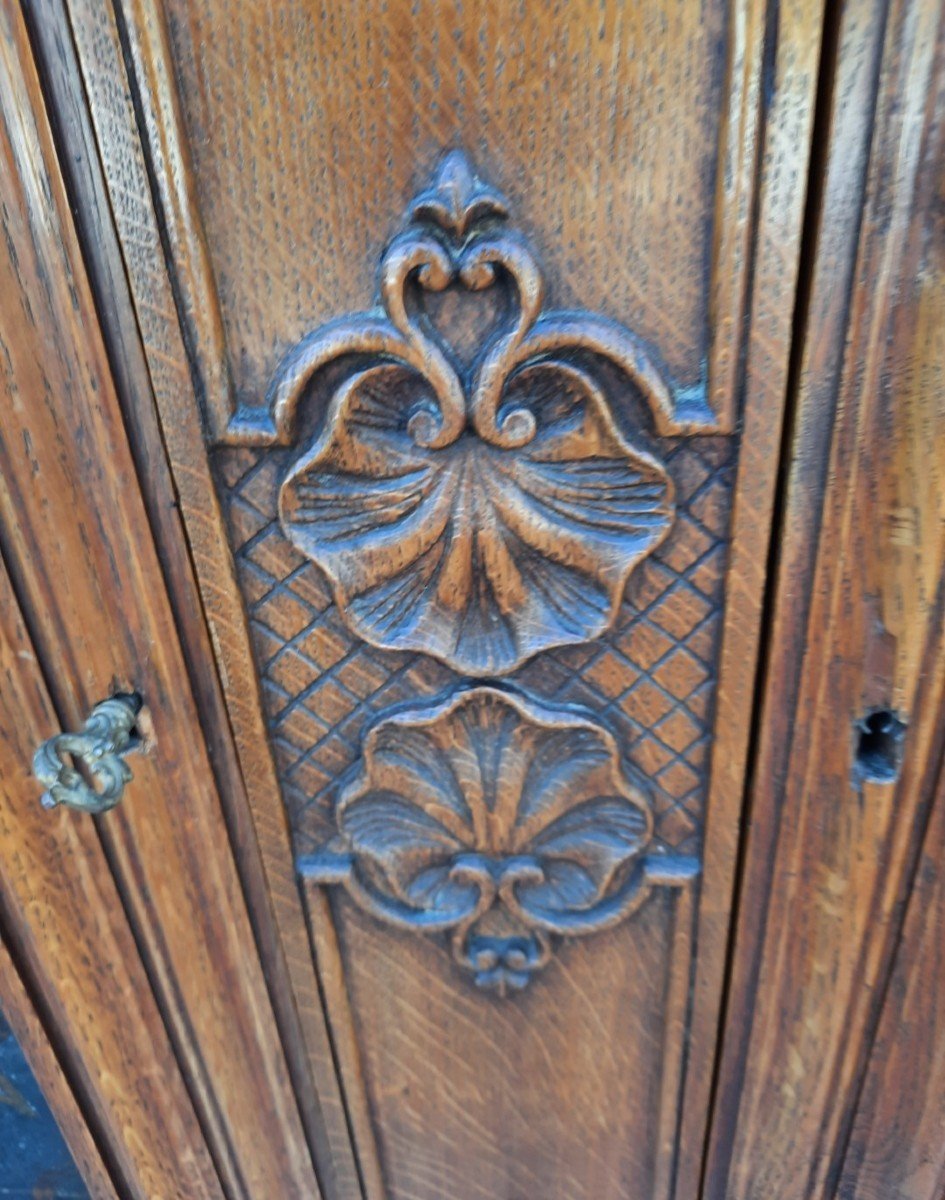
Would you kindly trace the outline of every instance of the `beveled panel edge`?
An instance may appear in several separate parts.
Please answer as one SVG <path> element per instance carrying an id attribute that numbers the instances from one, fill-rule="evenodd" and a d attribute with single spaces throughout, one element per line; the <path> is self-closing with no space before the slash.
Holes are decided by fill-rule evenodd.
<path id="1" fill-rule="evenodd" d="M 729 916 L 752 687 L 756 668 L 761 604 L 759 565 L 765 554 L 780 436 L 790 330 L 790 303 L 786 321 L 779 309 L 786 291 L 793 293 L 797 269 L 784 274 L 784 252 L 799 243 L 809 132 L 806 137 L 783 149 L 791 152 L 793 169 L 780 177 L 764 159 L 757 167 L 762 190 L 756 237 L 761 240 L 762 280 L 774 288 L 769 298 L 757 287 L 751 315 L 764 324 L 764 331 L 748 334 L 746 441 L 756 439 L 750 453 L 742 455 L 734 500 L 733 536 L 742 539 L 744 550 L 730 559 L 726 575 L 728 599 L 716 716 L 716 743 L 710 785 L 710 815 L 703 855 L 706 884 L 700 893 L 693 965 L 695 984 L 683 1100 L 679 1164 L 672 1196 L 696 1195 L 714 1051 L 719 992 Z M 255 776 L 251 789 L 256 825 L 273 814 L 278 786 L 261 707 L 254 661 L 228 549 L 224 571 L 215 573 L 227 535 L 211 482 L 206 448 L 193 437 L 200 424 L 187 395 L 166 387 L 155 388 L 208 616 L 221 664 L 230 712 L 247 776 Z M 786 85 L 776 96 L 768 120 L 775 121 L 794 105 L 809 106 L 814 90 L 822 14 L 820 6 L 784 20 L 772 70 Z M 740 74 L 742 81 L 760 79 L 765 37 L 763 17 L 746 34 L 748 63 Z M 750 125 L 735 121 L 728 127 L 726 149 L 755 134 L 754 109 L 741 105 Z M 281 895 L 276 904 L 284 938 L 290 924 L 294 935 L 297 903 Z M 747 282 L 748 266 L 742 255 L 726 252 L 716 243 L 714 272 L 733 260 Z M 740 195 L 755 203 L 753 171 L 743 158 Z M 741 345 L 740 316 L 717 345 Z M 370 1118 L 354 1097 L 348 1095 L 353 1127 Z M 167 352 L 147 331 L 143 334 L 150 361 Z M 344 1015 L 332 1007 L 331 988 L 325 988 L 331 1026 L 344 1027 Z M 146 286 L 145 270 L 141 263 L 129 267 L 133 289 Z M 173 351 L 176 367 L 188 365 L 178 330 Z M 764 6 L 733 0 L 733 12 L 744 15 Z M 735 388 L 731 389 L 728 428 L 735 431 Z M 752 226 L 743 223 L 737 245 L 751 241 Z M 288 885 L 281 845 L 277 855 L 282 880 Z M 133 233 L 119 223 L 126 249 Z M 306 972 L 297 961 L 291 964 L 295 979 Z M 224 403 L 221 423 L 228 424 L 232 410 Z M 139 134 L 135 127 L 124 131 L 131 144 Z M 700 900 L 708 892 L 713 897 L 709 906 Z"/>
<path id="2" fill-rule="evenodd" d="M 263 719 L 250 641 L 204 443 L 201 415 L 193 401 L 192 376 L 170 280 L 163 263 L 162 235 L 133 108 L 117 21 L 111 7 L 90 0 L 32 0 L 39 18 L 55 26 L 62 43 L 74 50 L 91 115 L 89 141 L 94 141 L 102 172 L 97 184 L 111 211 L 98 214 L 103 237 L 115 239 L 129 296 L 117 298 L 131 307 L 143 348 L 151 395 L 136 389 L 138 408 L 154 403 L 186 536 L 185 547 L 198 587 L 230 723 L 220 736 L 234 740 L 247 803 L 246 837 L 257 842 L 251 853 L 260 856 L 277 946 L 292 991 L 280 1009 L 298 1032 L 306 1053 L 293 1065 L 293 1082 L 300 1093 L 297 1071 L 306 1075 L 307 1130 L 325 1200 L 364 1200 L 294 874 L 288 827 Z M 143 439 L 151 425 L 129 421 L 127 433 L 147 462 L 155 446 Z M 114 304 L 115 296 L 98 297 L 100 303 Z M 282 1031 L 287 1047 L 296 1040 Z"/>
<path id="3" fill-rule="evenodd" d="M 161 0 L 120 0 L 117 8 L 127 14 L 125 31 L 138 90 L 143 131 L 152 168 L 154 200 L 161 214 L 178 310 L 191 346 L 191 365 L 198 385 L 209 444 L 271 445 L 280 439 L 266 406 L 247 406 L 237 402 L 230 369 L 225 325 L 211 254 L 202 221 L 164 9 Z M 663 418 L 663 435 L 732 434 L 737 428 L 740 366 L 746 333 L 745 308 L 751 264 L 751 238 L 759 175 L 757 133 L 761 122 L 766 10 L 764 0 L 731 0 L 727 18 L 725 100 L 720 112 L 716 182 L 709 276 L 706 290 L 709 349 L 702 380 L 691 386 L 671 385 L 673 411 Z"/>

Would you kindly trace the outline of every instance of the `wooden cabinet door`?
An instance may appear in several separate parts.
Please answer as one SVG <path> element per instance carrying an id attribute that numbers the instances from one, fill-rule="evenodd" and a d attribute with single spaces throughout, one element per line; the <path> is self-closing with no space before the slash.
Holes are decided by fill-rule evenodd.
<path id="1" fill-rule="evenodd" d="M 3 349 L 0 366 L 0 664 L 0 929 L 11 961 L 47 1026 L 58 1060 L 100 1153 L 96 1161 L 80 1131 L 70 1140 L 96 1194 L 157 1200 L 318 1194 L 316 1178 L 216 783 L 154 542 L 62 176 L 27 27 L 17 6 L 0 7 L 0 325 Z M 40 788 L 30 776 L 32 754 L 59 726 L 80 730 L 94 704 L 116 693 L 138 693 L 143 701 L 131 786 L 119 805 L 93 822 L 85 813 L 40 808 Z M 74 1113 L 34 1037 L 40 1073 L 51 1085 L 61 1118 L 72 1127 Z M 12 979 L 0 994 L 30 1030 L 21 990 Z"/>
<path id="2" fill-rule="evenodd" d="M 808 248 L 813 270 L 799 325 L 797 397 L 765 685 L 759 710 L 758 754 L 749 801 L 750 827 L 734 940 L 732 978 L 706 1178 L 706 1199 L 937 1200 L 943 1190 L 943 892 L 941 764 L 945 726 L 943 607 L 945 600 L 945 290 L 942 194 L 945 16 L 940 5 L 914 0 L 889 5 L 858 1 L 839 6 L 828 69 L 834 80 L 824 114 L 822 181 Z"/>
<path id="3" fill-rule="evenodd" d="M 265 965 L 280 976 L 278 1015 L 325 1195 L 331 1199 L 694 1197 L 706 1130 L 795 295 L 823 12 L 816 3 L 769 7 L 751 0 L 637 4 L 268 3 L 36 0 L 36 36 L 73 132 L 99 157 L 66 166 L 84 213 L 87 252 L 110 345 L 133 344 L 126 308 L 105 301 L 128 288 L 145 361 L 121 381 L 130 432 L 142 458 L 162 439 L 217 661 L 226 714 L 208 693 L 203 720 L 231 724 L 243 774 L 231 802 L 261 867 L 252 907 L 274 921 Z"/>

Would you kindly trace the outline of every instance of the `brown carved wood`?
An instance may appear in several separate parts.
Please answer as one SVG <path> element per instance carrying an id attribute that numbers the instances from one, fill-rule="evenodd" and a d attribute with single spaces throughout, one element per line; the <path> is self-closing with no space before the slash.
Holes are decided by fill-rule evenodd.
<path id="1" fill-rule="evenodd" d="M 889 1005 L 917 967 L 905 960 L 889 985 L 888 972 L 943 749 L 943 504 L 945 472 L 941 196 L 944 19 L 940 6 L 907 1 L 887 6 L 866 1 L 844 5 L 832 52 L 836 75 L 826 129 L 823 191 L 817 207 L 813 267 L 799 356 L 798 392 L 767 671 L 734 950 L 731 1001 L 725 1023 L 715 1118 L 707 1167 L 706 1200 L 827 1196 L 931 1200 L 942 1190 L 934 1169 L 912 1175 L 925 1135 L 910 1076 L 900 1075 L 887 1102 L 914 1120 L 898 1145 L 882 1148 L 876 1082 L 890 1053 L 889 1024 L 907 1014 L 887 1012 L 876 1065 L 867 1067 L 884 993 Z M 934 1053 L 929 1041 L 941 975 L 925 977 L 929 993 L 910 999 L 917 1024 L 904 1039 L 918 1057 Z M 926 880 L 929 925 L 943 935 L 933 880 Z M 875 1190 L 865 1166 L 864 1155 L 879 1155 Z M 872 1080 L 862 1116 L 855 1110 L 864 1078 Z M 855 1130 L 850 1166 L 843 1166 L 852 1124 Z M 910 915 L 912 940 L 921 918 Z"/>
<path id="2" fill-rule="evenodd" d="M 171 1189 L 178 1155 L 198 1194 L 250 1195 L 261 1190 L 318 1192 L 218 798 L 176 633 L 67 200 L 33 56 L 21 12 L 3 11 L 2 135 L 4 220 L 2 312 L 4 418 L 0 432 L 0 523 L 2 546 L 20 608 L 29 613 L 32 646 L 45 667 L 51 695 L 66 728 L 80 729 L 92 706 L 117 690 L 145 696 L 150 718 L 150 752 L 135 759 L 135 791 L 97 825 L 102 845 L 95 861 L 86 850 L 75 853 L 75 870 L 104 873 L 100 886 L 111 893 L 91 906 L 100 920 L 123 902 L 148 975 L 117 989 L 115 1017 L 136 989 L 153 987 L 197 1115 L 199 1150 L 155 1144 L 140 1151 L 153 1165 L 139 1192 L 150 1197 Z M 132 1141 L 148 1142 L 144 1109 L 113 1126 Z M 38 738 L 18 759 L 16 804 L 30 804 L 22 782 Z M 193 1120 L 176 1084 L 167 1121 Z M 95 945 L 95 929 L 62 935 L 69 946 Z M 118 971 L 134 958 L 129 939 L 112 951 Z M 135 1017 L 128 1034 L 146 1045 L 150 1027 Z M 35 869 L 24 871 L 21 886 L 28 890 Z M 55 812 L 50 831 L 71 815 Z M 82 836 L 97 841 L 88 826 Z"/>
<path id="3" fill-rule="evenodd" d="M 347 1130 L 330 1126 L 322 1176 L 330 1196 L 432 1194 L 403 1130 L 441 1124 L 430 1165 L 434 1175 L 457 1143 L 438 1099 L 446 1077 L 436 1068 L 414 1081 L 408 1125 L 396 1136 L 384 1097 L 398 1094 L 390 1042 L 407 1011 L 433 1009 L 444 1029 L 471 1003 L 441 946 L 395 933 L 403 965 L 396 1009 L 368 947 L 382 933 L 344 901 L 303 885 L 320 991 L 297 940 L 304 909 L 286 884 L 297 861 L 331 839 L 337 781 L 359 761 L 366 729 L 397 704 L 425 704 L 462 683 L 463 669 L 490 678 L 504 672 L 539 704 L 583 705 L 616 738 L 627 769 L 648 777 L 656 854 L 698 858 L 707 882 L 697 914 L 688 888 L 649 900 L 626 925 L 581 941 L 568 940 L 526 992 L 568 989 L 556 963 L 576 962 L 573 1019 L 590 1054 L 591 1033 L 577 996 L 601 988 L 597 1029 L 626 1011 L 624 1072 L 636 1061 L 662 1098 L 652 1119 L 628 1101 L 612 1106 L 599 1164 L 586 1176 L 541 1174 L 550 1196 L 579 1185 L 614 1190 L 630 1165 L 661 1197 L 694 1191 L 709 1090 L 761 591 L 780 425 L 820 30 L 819 12 L 788 13 L 775 37 L 759 4 L 710 5 L 657 23 L 616 4 L 602 18 L 617 106 L 598 93 L 593 43 L 570 55 L 567 39 L 583 37 L 591 17 L 583 8 L 561 26 L 533 14 L 412 13 L 344 14 L 322 20 L 311 10 L 245 11 L 235 23 L 214 6 L 122 5 L 117 29 L 97 8 L 75 0 L 68 8 L 175 481 L 222 673 L 253 816 L 318 1090 L 333 1086 L 316 1008 L 323 997 L 359 1175 L 346 1174 Z M 469 542 L 482 522 L 462 496 L 452 505 L 462 530 L 443 589 L 447 609 L 406 638 L 365 627 L 354 614 L 356 558 L 312 541 L 300 499 L 325 503 L 326 465 L 385 484 L 375 429 L 349 454 L 348 412 L 412 402 L 383 349 L 362 342 L 380 318 L 408 329 L 391 306 L 372 316 L 374 263 L 413 228 L 448 248 L 452 223 L 458 257 L 469 238 L 501 243 L 499 271 L 463 295 L 462 269 L 425 298 L 434 342 L 487 365 L 510 308 L 524 296 L 536 331 L 549 314 L 580 314 L 552 361 L 548 341 L 535 368 L 511 376 L 511 389 L 570 432 L 569 453 L 639 475 L 656 498 L 656 538 L 620 529 L 561 545 L 573 512 L 573 466 L 550 492 L 572 511 L 538 519 L 538 550 L 495 537 L 486 553 L 506 556 L 493 578 L 493 601 L 469 603 Z M 554 1097 L 520 1126 L 521 1177 L 504 1154 L 493 1162 L 492 1185 L 528 1180 L 543 1145 L 578 1146 L 567 1123 L 566 1077 L 550 1075 L 543 1093 Z M 516 472 L 547 470 L 527 428 L 501 447 L 504 397 L 497 393 L 494 431 L 463 382 L 461 449 L 477 470 L 493 450 Z M 581 622 L 577 601 L 599 602 L 586 581 L 561 610 L 578 629 L 562 637 L 533 604 L 537 589 L 568 560 L 583 562 L 581 580 L 604 579 L 602 615 Z M 502 65 L 523 39 L 562 73 L 555 85 L 589 98 L 578 122 Z M 471 1061 L 451 1081 L 486 1106 L 478 1117 L 500 1134 L 515 1101 L 494 1062 L 489 1093 Z M 463 607 L 491 620 L 500 609 L 518 629 L 511 651 L 480 635 L 466 654 L 448 615 Z M 655 957 L 651 986 L 630 1009 L 616 1008 L 635 952 Z M 509 264 L 527 242 L 542 265 L 546 296 L 518 286 Z M 254 81 L 280 110 L 274 124 L 242 103 L 241 75 Z M 122 68 L 118 34 L 126 40 L 135 108 L 100 83 Z M 354 349 L 385 372 L 342 396 Z M 505 1017 L 483 999 L 484 1034 L 500 1047 L 515 1036 Z M 353 78 L 354 62 L 373 86 L 339 109 L 334 78 Z M 373 559 L 389 577 L 408 552 L 398 530 Z M 592 478 L 582 503 L 621 506 L 611 479 Z M 391 436 L 437 441 L 411 409 Z M 335 368 L 323 349 L 347 316 L 359 346 L 339 336 Z M 576 156 L 592 148 L 594 188 L 583 190 Z M 278 194 L 272 214 L 250 231 L 243 216 Z M 437 200 L 436 171 L 445 161 L 453 201 Z M 629 356 L 611 352 L 618 328 L 633 330 Z M 339 389 L 332 433 L 319 424 L 333 389 Z M 771 107 L 762 106 L 764 70 L 777 82 Z M 592 382 L 585 371 L 605 339 L 604 361 Z M 439 478 L 456 488 L 458 450 Z M 702 821 L 710 797 L 715 833 L 705 842 Z M 414 85 L 399 87 L 406 47 Z M 415 262 L 403 297 L 415 304 Z M 266 425 L 287 410 L 295 427 Z M 708 771 L 714 728 L 718 774 Z M 589 1094 L 582 1120 L 597 1120 Z"/>
<path id="4" fill-rule="evenodd" d="M 940 1200 L 943 643 L 942 131 L 945 18 L 933 0 L 478 3 L 388 0 L 324 6 L 308 0 L 30 0 L 0 16 L 3 416 L 0 432 L 0 668 L 0 991 L 95 1196 L 324 1196 L 326 1200 L 624 1200 Z M 134 745 L 127 782 L 123 746 L 55 798 L 108 813 L 44 812 L 28 764 L 38 740 L 81 725 L 103 698 L 133 693 L 111 705 Z M 38 761 L 44 781 L 99 743 L 87 736 Z M 96 771 L 114 770 L 115 794 L 90 791 Z"/>

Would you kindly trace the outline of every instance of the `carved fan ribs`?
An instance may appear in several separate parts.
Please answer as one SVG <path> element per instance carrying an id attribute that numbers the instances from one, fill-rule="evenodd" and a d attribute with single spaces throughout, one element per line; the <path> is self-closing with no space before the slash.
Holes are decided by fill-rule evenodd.
<path id="1" fill-rule="evenodd" d="M 614 736 L 588 714 L 551 706 L 495 687 L 479 687 L 381 718 L 368 732 L 358 768 L 340 787 L 334 813 L 338 833 L 324 851 L 300 860 L 300 874 L 313 882 L 344 885 L 355 901 L 372 915 L 405 931 L 450 933 L 454 959 L 485 989 L 520 989 L 551 959 L 553 935 L 583 936 L 608 928 L 634 913 L 655 885 L 684 886 L 699 870 L 695 859 L 651 852 L 653 817 L 648 797 L 625 776 Z"/>
<path id="2" fill-rule="evenodd" d="M 287 471 L 278 507 L 286 534 L 329 576 L 343 617 L 359 637 L 381 648 L 419 650 L 469 675 L 504 675 L 544 648 L 594 639 L 612 624 L 629 573 L 665 538 L 674 516 L 673 484 L 661 463 L 625 438 L 614 422 L 604 364 L 611 363 L 651 407 L 657 427 L 673 412 L 670 390 L 648 348 L 624 327 L 589 313 L 545 310 L 542 273 L 525 239 L 506 227 L 505 200 L 475 177 L 464 157 L 456 151 L 445 158 L 435 179 L 408 209 L 408 228 L 392 240 L 381 259 L 378 308 L 330 323 L 301 342 L 285 359 L 270 389 L 270 410 L 278 438 L 292 441 L 300 402 L 329 365 L 342 370 L 320 430 Z M 486 290 L 501 295 L 495 326 L 483 336 L 468 365 L 424 305 L 431 294 L 449 290 L 467 298 Z"/>
<path id="3" fill-rule="evenodd" d="M 286 356 L 268 391 L 271 429 L 283 450 L 228 452 L 219 461 L 233 488 L 231 511 L 286 793 L 301 839 L 318 848 L 298 861 L 308 882 L 342 886 L 361 908 L 400 931 L 447 935 L 454 959 L 482 987 L 504 993 L 524 987 L 554 956 L 556 939 L 594 934 L 631 916 L 655 886 L 687 887 L 698 872 L 698 842 L 727 500 L 719 469 L 729 455 L 723 442 L 665 442 L 674 477 L 652 451 L 653 436 L 680 432 L 672 392 L 651 352 L 628 329 L 591 313 L 546 309 L 542 272 L 525 239 L 508 225 L 508 206 L 454 151 L 407 210 L 406 225 L 380 257 L 377 307 L 330 322 L 306 337 Z M 653 778 L 645 788 L 626 775 L 625 754 Z M 628 433 L 631 412 L 654 429 Z M 484 680 L 515 673 L 515 689 Z"/>

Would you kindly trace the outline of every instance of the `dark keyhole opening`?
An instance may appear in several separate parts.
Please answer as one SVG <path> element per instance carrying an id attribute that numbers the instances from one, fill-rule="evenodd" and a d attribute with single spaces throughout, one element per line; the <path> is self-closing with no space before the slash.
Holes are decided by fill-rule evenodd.
<path id="1" fill-rule="evenodd" d="M 874 782 L 886 783 L 896 781 L 900 772 L 902 743 L 906 726 L 893 710 L 883 708 L 869 712 L 857 724 L 856 769 L 861 778 Z"/>

